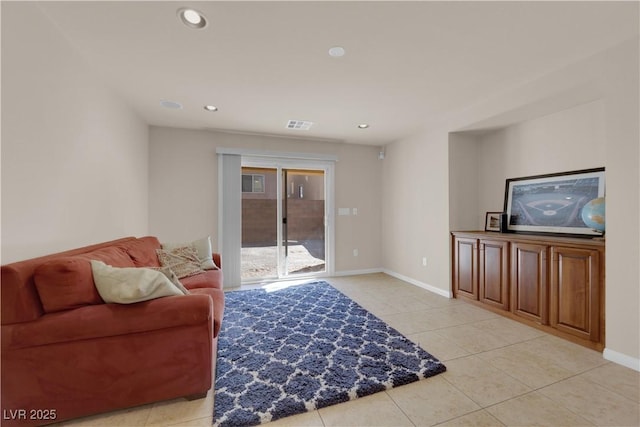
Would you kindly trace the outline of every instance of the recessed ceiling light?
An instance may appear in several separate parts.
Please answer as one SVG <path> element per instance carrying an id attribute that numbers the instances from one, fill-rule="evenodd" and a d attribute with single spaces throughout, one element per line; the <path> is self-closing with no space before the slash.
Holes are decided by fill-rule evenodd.
<path id="1" fill-rule="evenodd" d="M 334 46 L 336 47 L 331 47 L 328 52 L 330 56 L 335 57 L 340 57 L 344 56 L 346 52 L 344 48 L 340 46 Z"/>
<path id="2" fill-rule="evenodd" d="M 364 124 L 360 124 L 359 123 L 358 128 L 363 129 L 369 128 L 369 125 L 367 124 L 362 123 Z"/>
<path id="3" fill-rule="evenodd" d="M 181 109 L 184 107 L 179 103 L 174 101 L 166 100 L 162 100 L 160 103 L 161 106 L 170 109 Z"/>
<path id="4" fill-rule="evenodd" d="M 213 112 L 218 111 L 218 108 L 216 106 L 210 105 L 205 105 L 204 108 L 207 111 Z"/>
<path id="5" fill-rule="evenodd" d="M 190 28 L 197 29 L 201 29 L 207 26 L 207 21 L 204 15 L 200 12 L 194 9 L 190 8 L 182 8 L 178 10 L 178 15 L 183 23 Z"/>

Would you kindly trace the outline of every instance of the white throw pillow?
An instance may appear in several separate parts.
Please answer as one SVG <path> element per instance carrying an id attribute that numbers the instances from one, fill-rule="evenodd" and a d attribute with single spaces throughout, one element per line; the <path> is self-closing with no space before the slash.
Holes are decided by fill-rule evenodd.
<path id="1" fill-rule="evenodd" d="M 168 250 L 172 250 L 179 247 L 188 246 L 193 246 L 198 254 L 198 257 L 201 263 L 201 268 L 204 270 L 218 269 L 219 268 L 214 262 L 212 256 L 212 245 L 210 236 L 187 243 L 162 243 L 162 249 Z"/>
<path id="2" fill-rule="evenodd" d="M 169 267 L 165 267 L 161 266 L 162 267 L 147 267 L 155 271 L 159 271 L 162 273 L 179 289 L 185 294 L 189 294 L 189 292 L 179 280 L 179 279 L 175 272 Z"/>
<path id="3" fill-rule="evenodd" d="M 173 284 L 162 272 L 145 268 L 136 268 L 132 267 L 122 268 L 112 267 L 100 261 L 91 260 L 91 264 L 95 286 L 103 300 L 107 303 L 111 303 L 128 304 L 145 301 L 166 296 L 185 295 L 185 293 Z"/>

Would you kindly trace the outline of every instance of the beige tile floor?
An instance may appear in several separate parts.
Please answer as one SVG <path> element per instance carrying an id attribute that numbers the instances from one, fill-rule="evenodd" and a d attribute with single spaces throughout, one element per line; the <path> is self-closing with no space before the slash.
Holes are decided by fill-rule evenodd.
<path id="1" fill-rule="evenodd" d="M 444 362 L 448 372 L 437 376 L 349 402 L 273 422 L 267 426 L 552 426 L 640 426 L 640 373 L 604 360 L 601 354 L 547 334 L 458 300 L 450 300 L 383 274 L 328 278 L 330 283 Z M 179 399 L 62 423 L 67 426 L 212 426 L 213 393 L 209 392 L 207 398 L 195 401 Z"/>

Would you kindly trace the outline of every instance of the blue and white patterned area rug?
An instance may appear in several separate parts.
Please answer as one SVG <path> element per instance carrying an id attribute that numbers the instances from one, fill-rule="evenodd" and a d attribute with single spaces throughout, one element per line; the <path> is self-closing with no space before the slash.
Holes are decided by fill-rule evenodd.
<path id="1" fill-rule="evenodd" d="M 358 398 L 435 375 L 447 370 L 441 362 L 327 283 L 321 281 L 268 292 L 263 289 L 228 292 L 225 296 L 225 312 L 219 337 L 214 405 L 214 426 L 251 426 Z"/>

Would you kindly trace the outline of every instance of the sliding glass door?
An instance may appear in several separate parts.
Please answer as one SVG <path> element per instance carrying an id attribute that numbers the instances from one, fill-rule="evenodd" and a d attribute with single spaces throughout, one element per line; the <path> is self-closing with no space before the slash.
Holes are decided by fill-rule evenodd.
<path id="1" fill-rule="evenodd" d="M 305 273 L 324 272 L 326 267 L 325 252 L 326 239 L 325 220 L 325 175 L 323 170 L 282 169 L 283 176 L 282 221 L 283 235 L 282 244 L 284 253 L 283 260 L 283 271 L 286 276 Z"/>
<path id="2" fill-rule="evenodd" d="M 279 255 L 278 246 L 278 202 L 279 198 L 277 168 L 242 167 L 242 213 L 241 278 L 243 282 L 274 278 L 278 278 L 278 259 Z"/>
<path id="3" fill-rule="evenodd" d="M 327 169 L 296 164 L 286 165 L 271 161 L 255 161 L 243 160 L 242 175 L 242 233 L 241 278 L 243 283 L 257 282 L 271 279 L 279 279 L 309 275 L 319 275 L 328 271 L 327 260 Z"/>

